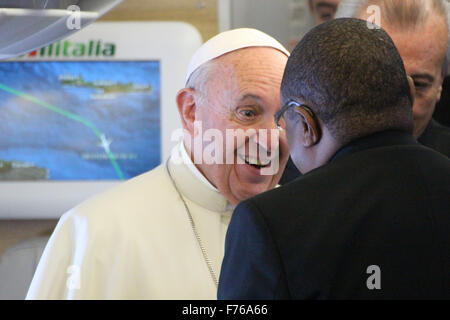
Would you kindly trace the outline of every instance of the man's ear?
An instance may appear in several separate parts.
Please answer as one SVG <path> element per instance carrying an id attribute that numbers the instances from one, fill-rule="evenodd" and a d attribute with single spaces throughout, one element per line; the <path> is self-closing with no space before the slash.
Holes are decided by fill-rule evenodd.
<path id="1" fill-rule="evenodd" d="M 196 107 L 195 99 L 194 94 L 194 90 L 189 88 L 184 88 L 179 91 L 177 95 L 176 100 L 179 112 L 183 127 L 193 138 L 195 134 L 194 131 L 194 127 Z"/>
<path id="2" fill-rule="evenodd" d="M 442 87 L 442 83 L 438 89 L 438 92 L 436 98 L 436 103 L 438 103 L 440 101 L 442 93 L 443 88 Z"/>
<path id="3" fill-rule="evenodd" d="M 321 137 L 321 131 L 318 123 L 312 115 L 306 110 L 302 108 L 298 108 L 298 113 L 301 118 L 299 122 L 300 127 L 299 130 L 302 130 L 302 142 L 303 146 L 307 148 L 316 145 L 320 141 Z"/>
<path id="4" fill-rule="evenodd" d="M 407 78 L 410 89 L 410 96 L 412 103 L 413 104 L 414 104 L 416 92 L 416 87 L 415 89 L 414 81 L 412 77 L 408 75 Z"/>

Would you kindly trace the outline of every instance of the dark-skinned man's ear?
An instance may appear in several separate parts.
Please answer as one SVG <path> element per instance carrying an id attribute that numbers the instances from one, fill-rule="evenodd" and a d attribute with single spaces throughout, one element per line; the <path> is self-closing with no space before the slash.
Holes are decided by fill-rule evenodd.
<path id="1" fill-rule="evenodd" d="M 321 132 L 320 127 L 314 116 L 309 111 L 302 107 L 297 108 L 298 113 L 301 118 L 300 125 L 302 126 L 301 130 L 303 130 L 303 140 L 302 142 L 305 147 L 311 147 L 315 145 L 320 141 L 321 137 Z"/>
<path id="2" fill-rule="evenodd" d="M 194 90 L 189 88 L 184 88 L 179 91 L 177 95 L 176 100 L 179 112 L 183 127 L 193 138 L 195 135 L 195 130 L 194 126 L 195 118 L 196 105 L 195 101 Z"/>

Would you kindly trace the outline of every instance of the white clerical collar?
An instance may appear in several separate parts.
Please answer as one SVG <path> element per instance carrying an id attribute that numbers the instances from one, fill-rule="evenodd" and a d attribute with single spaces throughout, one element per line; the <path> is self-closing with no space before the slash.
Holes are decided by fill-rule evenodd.
<path id="1" fill-rule="evenodd" d="M 169 163 L 169 169 L 177 186 L 182 194 L 206 209 L 226 215 L 231 215 L 234 207 L 202 174 L 194 164 L 188 154 L 182 142 L 179 145 L 173 148 Z"/>
<path id="2" fill-rule="evenodd" d="M 183 161 L 194 175 L 207 186 L 213 190 L 219 193 L 218 189 L 213 186 L 205 177 L 200 171 L 194 164 L 191 158 L 188 154 L 184 145 L 184 143 L 180 143 L 178 146 L 179 150 L 180 153 Z"/>

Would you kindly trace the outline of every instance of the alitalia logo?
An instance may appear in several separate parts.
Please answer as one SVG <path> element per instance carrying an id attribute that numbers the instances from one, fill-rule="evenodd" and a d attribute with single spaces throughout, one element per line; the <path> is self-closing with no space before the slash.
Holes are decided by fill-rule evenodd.
<path id="1" fill-rule="evenodd" d="M 72 42 L 68 40 L 64 40 L 50 45 L 39 50 L 34 51 L 29 53 L 26 57 L 30 58 L 34 57 L 57 58 L 70 58 L 77 57 L 75 58 L 90 57 L 112 57 L 115 55 L 116 47 L 115 43 L 103 42 L 100 40 L 91 40 L 86 43 Z"/>

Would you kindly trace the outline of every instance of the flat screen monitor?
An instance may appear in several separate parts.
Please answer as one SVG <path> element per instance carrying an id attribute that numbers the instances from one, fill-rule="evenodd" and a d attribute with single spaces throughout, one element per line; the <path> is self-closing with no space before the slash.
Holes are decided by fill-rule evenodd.
<path id="1" fill-rule="evenodd" d="M 160 61 L 49 61 L 23 62 L 0 62 L 0 147 L 0 181 L 75 181 L 124 180 L 132 178 L 156 167 L 161 162 L 160 97 Z"/>
<path id="2" fill-rule="evenodd" d="M 117 184 L 153 169 L 169 156 L 171 148 L 178 142 L 171 140 L 172 133 L 181 126 L 175 102 L 176 92 L 184 86 L 184 77 L 190 58 L 202 41 L 197 31 L 185 23 L 161 23 L 98 22 L 66 39 L 16 59 L 0 62 L 0 218 L 16 219 L 57 218 L 66 211 L 80 202 Z"/>

